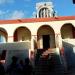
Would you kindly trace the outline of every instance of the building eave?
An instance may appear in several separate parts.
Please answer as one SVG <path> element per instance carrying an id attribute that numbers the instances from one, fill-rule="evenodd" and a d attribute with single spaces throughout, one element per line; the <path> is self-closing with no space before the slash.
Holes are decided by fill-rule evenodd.
<path id="1" fill-rule="evenodd" d="M 45 22 L 54 21 L 58 21 L 71 20 L 75 20 L 75 16 L 60 16 L 58 17 L 45 18 L 30 18 L 22 19 L 10 20 L 0 20 L 0 24 L 9 24 L 22 23 L 27 23 L 40 22 Z"/>

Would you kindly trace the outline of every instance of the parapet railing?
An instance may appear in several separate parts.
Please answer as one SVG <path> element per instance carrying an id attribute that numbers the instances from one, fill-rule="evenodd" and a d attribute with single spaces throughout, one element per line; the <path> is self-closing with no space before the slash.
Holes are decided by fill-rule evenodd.
<path id="1" fill-rule="evenodd" d="M 15 42 L 7 43 L 9 42 L 4 43 L 0 43 L 0 50 L 19 50 L 30 49 L 31 47 L 31 42 L 29 41 L 25 41 L 21 42 Z"/>

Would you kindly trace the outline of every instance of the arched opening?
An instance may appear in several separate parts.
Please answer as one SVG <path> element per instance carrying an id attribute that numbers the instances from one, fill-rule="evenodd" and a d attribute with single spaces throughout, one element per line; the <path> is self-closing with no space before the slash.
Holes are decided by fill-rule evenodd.
<path id="1" fill-rule="evenodd" d="M 20 27 L 16 29 L 14 33 L 14 41 L 26 41 L 27 42 L 31 41 L 31 33 L 29 29 L 25 27 Z"/>
<path id="2" fill-rule="evenodd" d="M 2 28 L 0 28 L 0 43 L 4 43 L 7 42 L 8 35 L 7 34 L 6 30 Z"/>
<path id="3" fill-rule="evenodd" d="M 54 48 L 55 46 L 55 36 L 54 31 L 50 26 L 44 25 L 45 26 L 41 26 L 38 30 L 37 34 L 38 36 L 37 37 L 38 45 L 38 49 L 39 49 L 43 48 L 41 49 Z"/>
<path id="4" fill-rule="evenodd" d="M 39 12 L 39 17 L 41 18 L 45 17 L 43 18 L 47 17 L 50 17 L 49 13 L 50 15 L 50 12 L 48 8 L 41 8 Z"/>
<path id="5" fill-rule="evenodd" d="M 68 68 L 70 68 L 75 65 L 75 59 L 74 61 L 75 56 L 75 52 L 74 54 L 75 50 L 75 30 L 74 26 L 70 23 L 66 23 L 68 24 L 64 24 L 61 28 L 61 30 L 62 42 L 64 49 L 65 58 L 67 63 Z"/>
<path id="6" fill-rule="evenodd" d="M 5 29 L 4 28 L 0 28 L 0 43 L 6 43 L 8 40 L 7 41 L 8 35 Z M 6 54 L 7 50 L 0 50 L 0 60 L 1 58 L 0 62 L 5 63 Z"/>
<path id="7" fill-rule="evenodd" d="M 64 24 L 61 28 L 61 33 L 62 39 L 70 39 L 75 38 L 75 29 L 72 24 L 68 23 L 69 24 Z"/>

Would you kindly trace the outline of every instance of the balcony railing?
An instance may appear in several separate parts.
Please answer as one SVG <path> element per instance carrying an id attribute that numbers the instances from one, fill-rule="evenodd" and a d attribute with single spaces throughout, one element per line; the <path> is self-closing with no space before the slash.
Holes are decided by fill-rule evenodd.
<path id="1" fill-rule="evenodd" d="M 0 50 L 19 50 L 30 49 L 31 47 L 31 42 L 15 42 L 9 43 L 5 42 L 7 43 L 0 43 Z"/>
<path id="2" fill-rule="evenodd" d="M 62 41 L 70 44 L 75 45 L 75 39 L 62 39 Z"/>

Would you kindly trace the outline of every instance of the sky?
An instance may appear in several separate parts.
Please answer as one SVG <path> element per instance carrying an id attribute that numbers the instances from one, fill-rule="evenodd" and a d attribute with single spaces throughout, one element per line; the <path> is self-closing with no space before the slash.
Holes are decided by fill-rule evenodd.
<path id="1" fill-rule="evenodd" d="M 0 0 L 0 20 L 4 20 L 19 19 L 26 18 L 30 18 L 34 17 L 32 16 L 34 11 L 36 11 L 36 3 L 41 2 L 50 2 L 51 1 L 52 2 L 54 6 L 54 10 L 56 10 L 58 16 L 74 16 L 75 14 L 75 4 L 73 4 L 72 0 Z"/>

